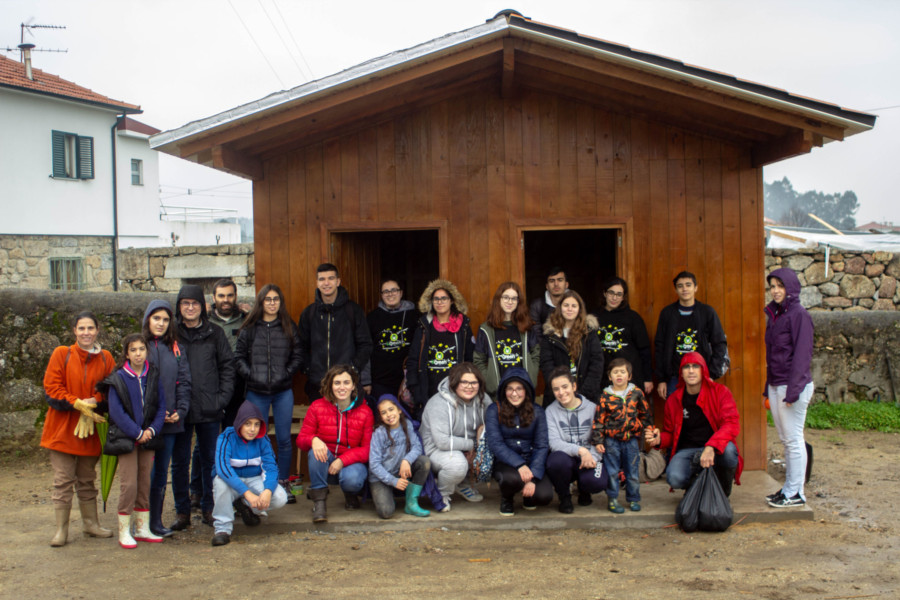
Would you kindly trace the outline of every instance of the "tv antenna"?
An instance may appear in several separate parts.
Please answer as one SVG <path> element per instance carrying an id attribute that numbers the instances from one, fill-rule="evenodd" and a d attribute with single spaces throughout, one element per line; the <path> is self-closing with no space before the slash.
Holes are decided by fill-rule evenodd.
<path id="1" fill-rule="evenodd" d="M 8 47 L 0 48 L 0 50 L 7 52 L 13 52 L 18 50 L 20 53 L 20 61 L 24 61 L 24 50 L 21 46 L 25 44 L 25 35 L 26 33 L 33 38 L 34 37 L 33 29 L 66 29 L 66 26 L 39 24 L 34 24 L 30 21 L 20 23 L 20 43 L 20 47 L 15 48 Z M 46 52 L 67 53 L 68 49 L 56 49 L 30 48 L 31 52 Z"/>

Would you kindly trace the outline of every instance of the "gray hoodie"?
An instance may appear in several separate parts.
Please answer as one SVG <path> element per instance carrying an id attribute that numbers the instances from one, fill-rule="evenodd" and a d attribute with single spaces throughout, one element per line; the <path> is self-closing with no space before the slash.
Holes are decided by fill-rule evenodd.
<path id="1" fill-rule="evenodd" d="M 573 410 L 565 409 L 557 400 L 545 409 L 545 417 L 547 422 L 549 446 L 551 452 L 560 451 L 572 457 L 577 457 L 581 448 L 588 448 L 595 459 L 600 459 L 600 456 L 590 443 L 593 420 L 597 406 L 578 393 L 577 395 L 582 401 L 580 406 Z"/>
<path id="2" fill-rule="evenodd" d="M 493 402 L 486 393 L 482 401 L 477 398 L 468 403 L 461 401 L 449 387 L 449 378 L 445 378 L 438 384 L 438 392 L 430 398 L 425 407 L 419 432 L 422 438 L 425 454 L 430 456 L 436 451 L 455 451 L 468 452 L 476 446 L 475 434 L 484 421 L 485 408 Z"/>

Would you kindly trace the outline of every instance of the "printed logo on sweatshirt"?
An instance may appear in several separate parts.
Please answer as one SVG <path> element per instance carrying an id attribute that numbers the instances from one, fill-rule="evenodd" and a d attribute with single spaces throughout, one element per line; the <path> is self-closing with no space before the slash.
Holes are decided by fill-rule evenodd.
<path id="1" fill-rule="evenodd" d="M 624 341 L 623 336 L 624 328 L 616 326 L 612 324 L 601 326 L 598 330 L 598 335 L 600 339 L 602 347 L 605 352 L 613 353 L 618 351 L 629 345 Z"/>
<path id="2" fill-rule="evenodd" d="M 510 367 L 517 366 L 522 362 L 522 341 L 517 339 L 507 338 L 497 340 L 495 346 L 495 352 L 497 360 L 501 368 L 505 369 Z"/>
<path id="3" fill-rule="evenodd" d="M 687 328 L 687 329 L 676 334 L 675 351 L 678 355 L 683 355 L 687 353 L 696 351 L 698 347 L 699 336 L 699 332 L 692 328 Z"/>
<path id="4" fill-rule="evenodd" d="M 427 367 L 430 372 L 441 373 L 447 370 L 456 364 L 457 360 L 456 353 L 456 346 L 449 346 L 443 343 L 439 343 L 428 347 L 427 352 Z"/>
<path id="5" fill-rule="evenodd" d="M 407 338 L 407 333 L 409 328 L 396 325 L 396 324 L 382 330 L 377 337 L 378 344 L 382 352 L 392 354 L 410 345 L 410 343 Z"/>

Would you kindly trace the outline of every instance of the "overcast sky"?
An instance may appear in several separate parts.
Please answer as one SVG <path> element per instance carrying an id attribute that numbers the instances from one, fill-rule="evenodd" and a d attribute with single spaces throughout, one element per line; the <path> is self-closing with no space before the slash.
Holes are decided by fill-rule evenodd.
<path id="1" fill-rule="evenodd" d="M 19 44 L 20 22 L 66 26 L 65 30 L 36 29 L 25 39 L 41 48 L 69 50 L 65 54 L 35 53 L 34 66 L 113 98 L 141 105 L 145 113 L 136 118 L 165 131 L 400 49 L 483 23 L 501 9 L 513 7 L 532 19 L 832 103 L 879 115 L 874 130 L 812 150 L 811 154 L 768 166 L 763 174 L 766 182 L 788 176 L 796 190 L 855 191 L 861 203 L 856 222 L 891 221 L 900 225 L 900 168 L 896 165 L 900 154 L 900 2 L 885 0 L 828 1 L 622 0 L 496 2 L 457 0 L 451 2 L 324 0 L 0 0 L 0 48 Z M 161 154 L 160 176 L 164 201 L 169 204 L 235 207 L 250 215 L 250 183 Z"/>

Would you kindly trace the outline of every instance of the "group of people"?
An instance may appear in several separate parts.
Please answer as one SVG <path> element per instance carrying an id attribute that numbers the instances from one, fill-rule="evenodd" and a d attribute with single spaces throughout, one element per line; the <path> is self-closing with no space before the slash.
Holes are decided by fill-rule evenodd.
<path id="1" fill-rule="evenodd" d="M 382 281 L 380 303 L 367 315 L 350 297 L 334 264 L 318 266 L 315 299 L 293 323 L 278 285 L 264 284 L 248 313 L 237 307 L 237 288 L 229 279 L 216 282 L 209 312 L 202 289 L 188 284 L 179 291 L 175 308 L 162 299 L 149 302 L 140 333 L 125 337 L 119 364 L 97 344 L 98 320 L 89 312 L 78 314 L 74 324 L 75 344 L 54 350 L 44 380 L 49 407 L 41 443 L 50 450 L 57 529 L 50 545 L 65 545 L 73 492 L 78 494 L 85 534 L 102 537 L 114 535 L 98 525 L 94 468 L 102 448 L 93 428 L 107 409 L 111 423 L 103 452 L 119 456 L 119 543 L 129 549 L 138 541 L 157 542 L 190 525 L 192 503 L 200 508 L 202 521 L 214 527 L 213 546 L 229 543 L 236 513 L 249 526 L 260 524 L 260 515 L 296 500 L 290 486 L 294 375 L 304 373 L 310 405 L 295 443 L 308 458 L 313 521 L 326 521 L 329 485 L 340 485 L 347 510 L 359 509 L 363 495 L 371 495 L 379 517 L 390 518 L 399 495 L 406 514 L 428 517 L 419 500 L 427 497 L 436 511 L 449 511 L 454 494 L 472 503 L 483 499 L 473 482 L 477 456 L 493 455 L 490 473 L 500 486 L 500 514 L 513 515 L 518 493 L 526 511 L 551 502 L 555 491 L 561 513 L 573 513 L 573 490 L 581 507 L 592 503 L 592 495 L 605 490 L 610 512 L 625 512 L 619 498 L 620 471 L 625 483 L 625 503 L 631 511 L 641 510 L 638 472 L 641 442 L 668 451 L 667 482 L 674 488 L 686 488 L 701 468 L 713 467 L 726 493 L 740 476 L 742 462 L 735 441 L 741 427 L 736 404 L 728 387 L 714 381 L 729 370 L 727 342 L 715 309 L 696 300 L 697 277 L 684 271 L 672 281 L 679 299 L 661 311 L 655 338 L 656 370 L 651 367 L 650 340 L 642 318 L 628 306 L 628 284 L 619 277 L 605 282 L 601 307 L 590 315 L 580 294 L 570 289 L 563 269 L 549 271 L 544 295 L 529 305 L 519 284 L 505 281 L 496 290 L 487 319 L 473 335 L 463 294 L 449 280 L 432 280 L 415 304 L 403 298 L 403 287 L 395 278 Z M 768 276 L 773 302 L 766 307 L 767 391 L 775 423 L 786 450 L 786 485 L 765 499 L 773 507 L 804 504 L 803 422 L 811 395 L 812 324 L 799 301 L 799 283 L 794 272 L 782 268 Z M 176 519 L 169 528 L 161 522 L 170 464 Z M 654 389 L 666 401 L 662 430 L 653 427 L 651 410 Z M 270 411 L 275 430 L 277 455 L 266 438 Z M 545 386 L 541 406 L 535 391 L 540 374 Z"/>

